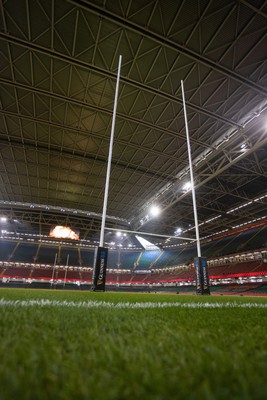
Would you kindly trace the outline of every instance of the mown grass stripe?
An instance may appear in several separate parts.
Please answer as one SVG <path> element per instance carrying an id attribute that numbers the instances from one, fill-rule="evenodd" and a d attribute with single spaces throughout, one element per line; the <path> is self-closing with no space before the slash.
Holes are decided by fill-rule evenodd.
<path id="1" fill-rule="evenodd" d="M 42 307 L 63 307 L 86 308 L 99 308 L 122 309 L 136 309 L 171 308 L 173 307 L 178 308 L 183 308 L 198 309 L 203 308 L 216 309 L 223 308 L 221 309 L 230 308 L 267 308 L 267 304 L 247 302 L 246 303 L 228 302 L 223 303 L 215 302 L 211 303 L 207 302 L 192 302 L 188 303 L 170 302 L 119 302 L 117 303 L 101 301 L 81 301 L 77 302 L 73 301 L 63 301 L 43 299 L 33 300 L 7 300 L 4 298 L 0 298 L 0 307 L 36 307 L 34 306 Z"/>

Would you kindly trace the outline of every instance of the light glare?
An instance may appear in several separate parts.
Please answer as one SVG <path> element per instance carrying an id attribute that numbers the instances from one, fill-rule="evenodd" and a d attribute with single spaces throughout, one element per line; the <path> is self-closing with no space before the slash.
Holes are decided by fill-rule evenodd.
<path id="1" fill-rule="evenodd" d="M 156 217 L 157 216 L 160 214 L 160 208 L 157 206 L 152 206 L 150 210 L 150 213 L 151 215 Z"/>
<path id="2" fill-rule="evenodd" d="M 191 190 L 191 186 L 192 188 L 191 183 L 192 182 L 186 182 L 183 187 L 184 192 L 185 191 L 187 191 Z"/>

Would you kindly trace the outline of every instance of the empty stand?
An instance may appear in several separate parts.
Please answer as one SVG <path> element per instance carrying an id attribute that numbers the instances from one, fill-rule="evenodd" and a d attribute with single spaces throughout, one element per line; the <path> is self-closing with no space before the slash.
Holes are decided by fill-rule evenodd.
<path id="1" fill-rule="evenodd" d="M 60 255 L 60 264 L 62 265 L 66 265 L 68 262 L 68 265 L 80 265 L 80 259 L 79 255 L 78 248 L 64 247 L 62 245 Z"/>
<path id="2" fill-rule="evenodd" d="M 128 269 L 134 269 L 139 258 L 141 254 L 140 251 L 123 251 L 125 252 L 121 252 L 120 260 L 121 268 Z"/>
<path id="3" fill-rule="evenodd" d="M 31 274 L 31 279 L 36 280 L 51 280 L 52 278 L 53 272 L 53 268 L 49 267 L 51 268 L 33 268 Z"/>
<path id="4" fill-rule="evenodd" d="M 95 250 L 93 249 L 85 249 L 81 248 L 80 251 L 80 256 L 82 261 L 82 265 L 84 266 L 93 267 L 94 263 Z M 69 265 L 74 265 L 76 264 L 69 263 Z"/>
<path id="5" fill-rule="evenodd" d="M 153 266 L 153 268 L 161 268 L 172 265 L 172 263 L 171 261 L 176 255 L 173 254 L 175 253 L 168 250 L 164 249 L 161 253 L 160 257 L 157 259 Z"/>
<path id="6" fill-rule="evenodd" d="M 12 260 L 20 262 L 33 262 L 34 260 L 34 258 L 38 248 L 38 245 L 36 244 L 29 243 L 19 242 L 18 246 L 17 246 L 12 258 Z"/>
<path id="7" fill-rule="evenodd" d="M 38 263 L 47 264 L 54 264 L 55 258 L 56 256 L 59 252 L 58 246 L 50 246 L 42 245 L 40 248 L 38 256 Z"/>
<path id="8" fill-rule="evenodd" d="M 17 245 L 17 242 L 9 242 L 4 240 L 0 240 L 0 250 L 1 260 L 3 261 L 7 261 L 11 259 L 12 259 L 13 253 Z"/>
<path id="9" fill-rule="evenodd" d="M 158 259 L 161 253 L 160 249 L 155 251 L 146 251 L 142 252 L 141 256 L 139 259 L 138 268 L 142 269 L 142 268 L 146 269 L 150 268 L 153 263 Z"/>
<path id="10" fill-rule="evenodd" d="M 8 278 L 24 279 L 28 279 L 29 278 L 31 273 L 31 269 L 30 268 L 22 267 L 8 266 L 3 272 L 2 276 Z"/>
<path id="11" fill-rule="evenodd" d="M 92 271 L 81 271 L 80 273 L 82 281 L 90 282 L 91 284 L 92 280 Z"/>

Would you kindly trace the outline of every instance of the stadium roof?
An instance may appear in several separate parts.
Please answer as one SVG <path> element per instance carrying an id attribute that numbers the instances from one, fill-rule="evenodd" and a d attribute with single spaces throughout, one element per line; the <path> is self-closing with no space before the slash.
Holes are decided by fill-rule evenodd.
<path id="1" fill-rule="evenodd" d="M 1 84 L 0 211 L 15 226 L 17 222 L 45 233 L 54 223 L 69 224 L 80 231 L 83 238 L 97 237 L 101 218 L 114 97 L 119 54 L 122 54 L 122 63 L 109 194 L 107 226 L 171 235 L 180 227 L 184 236 L 194 237 L 194 223 L 191 192 L 182 189 L 189 178 L 189 169 L 180 81 L 184 80 L 201 238 L 253 221 L 266 220 L 267 146 L 267 70 L 266 63 L 267 41 L 267 2 L 263 0 L 246 1 L 190 0 L 90 0 L 4 0 L 1 4 L 1 54 L 0 77 Z M 149 217 L 149 205 L 158 205 L 163 212 L 157 219 Z"/>

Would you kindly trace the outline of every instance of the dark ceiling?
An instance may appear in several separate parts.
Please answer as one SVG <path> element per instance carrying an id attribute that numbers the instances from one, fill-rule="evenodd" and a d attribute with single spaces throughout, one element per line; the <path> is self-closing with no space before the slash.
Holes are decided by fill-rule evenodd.
<path id="1" fill-rule="evenodd" d="M 87 239 L 99 237 L 115 89 L 119 55 L 122 54 L 122 62 L 107 214 L 107 227 L 172 235 L 179 226 L 183 236 L 194 237 L 194 221 L 191 191 L 184 192 L 184 184 L 190 180 L 180 80 L 184 81 L 200 230 L 200 237 L 204 237 L 245 224 L 266 219 L 267 155 L 267 1 L 261 0 L 96 0 L 92 1 L 64 0 L 2 0 L 1 5 L 1 53 L 0 76 L 1 87 L 0 132 L 0 196 L 1 215 L 7 216 L 13 229 L 33 229 L 45 234 L 53 223 L 68 224 L 81 231 L 81 237 Z M 150 218 L 149 205 L 158 205 L 162 211 L 158 218 Z"/>

